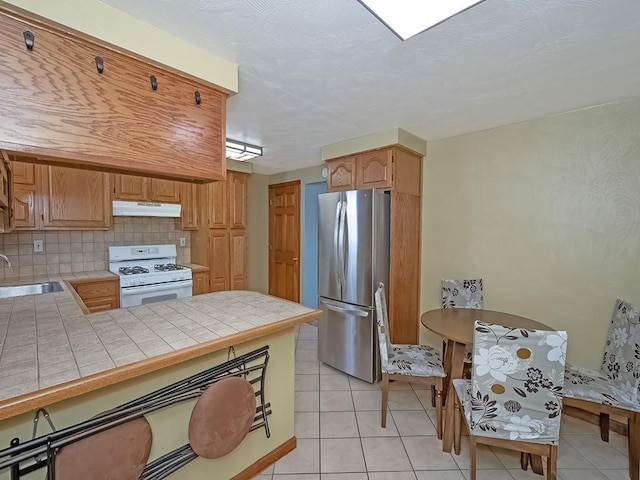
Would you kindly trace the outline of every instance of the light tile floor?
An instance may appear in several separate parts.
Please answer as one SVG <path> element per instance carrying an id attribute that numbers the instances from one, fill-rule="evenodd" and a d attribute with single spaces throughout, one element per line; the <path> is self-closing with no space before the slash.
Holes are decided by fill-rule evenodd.
<path id="1" fill-rule="evenodd" d="M 442 452 L 434 427 L 435 410 L 431 408 L 429 391 L 404 382 L 392 383 L 386 430 L 380 427 L 381 390 L 379 384 L 370 385 L 325 365 L 317 360 L 317 327 L 303 324 L 297 331 L 295 397 L 295 432 L 298 448 L 258 476 L 259 480 L 463 480 L 469 478 L 468 440 L 463 436 L 462 451 L 459 456 Z M 597 427 L 565 415 L 562 420 L 558 467 L 560 480 L 627 480 L 626 438 L 612 432 L 609 444 L 601 442 Z M 478 480 L 540 480 L 544 477 L 520 469 L 519 453 L 497 448 L 481 446 L 478 458 Z"/>

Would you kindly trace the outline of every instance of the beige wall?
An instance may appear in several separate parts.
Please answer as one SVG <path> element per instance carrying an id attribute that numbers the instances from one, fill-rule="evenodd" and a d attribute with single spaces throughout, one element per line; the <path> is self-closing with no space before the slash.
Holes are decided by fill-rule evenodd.
<path id="1" fill-rule="evenodd" d="M 7 0 L 7 2 L 87 34 L 213 83 L 231 92 L 238 92 L 238 78 L 237 65 L 214 55 L 194 45 L 160 30 L 98 0 Z"/>
<path id="2" fill-rule="evenodd" d="M 440 278 L 484 277 L 485 307 L 527 316 L 569 333 L 569 360 L 588 367 L 599 367 L 614 301 L 619 297 L 640 305 L 640 99 L 626 103 L 597 107 L 429 143 L 429 153 L 425 160 L 424 179 L 421 312 L 440 306 Z"/>
<path id="3" fill-rule="evenodd" d="M 260 174 L 252 173 L 248 178 L 247 194 L 248 198 L 247 203 L 248 207 L 247 220 L 248 255 L 248 289 L 268 294 L 268 194 L 269 176 Z"/>

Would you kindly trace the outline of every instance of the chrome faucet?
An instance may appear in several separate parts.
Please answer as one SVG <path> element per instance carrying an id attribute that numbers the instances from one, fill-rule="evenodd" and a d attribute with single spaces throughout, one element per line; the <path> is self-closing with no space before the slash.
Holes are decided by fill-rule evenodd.
<path id="1" fill-rule="evenodd" d="M 7 268 L 11 268 L 12 266 L 12 265 L 7 256 L 3 254 L 0 253 L 0 258 L 4 260 L 6 262 L 7 266 Z"/>

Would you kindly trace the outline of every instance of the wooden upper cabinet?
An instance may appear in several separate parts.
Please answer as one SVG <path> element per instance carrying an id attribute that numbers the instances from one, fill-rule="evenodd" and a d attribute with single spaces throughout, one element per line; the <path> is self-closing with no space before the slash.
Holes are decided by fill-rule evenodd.
<path id="1" fill-rule="evenodd" d="M 181 218 L 176 220 L 177 227 L 185 230 L 196 230 L 200 227 L 199 216 L 199 210 L 198 185 L 180 182 L 179 186 L 180 190 Z"/>
<path id="2" fill-rule="evenodd" d="M 149 200 L 162 203 L 180 203 L 180 184 L 177 182 L 169 180 L 165 180 L 152 178 L 153 179 L 148 179 L 150 183 L 150 189 Z"/>
<path id="3" fill-rule="evenodd" d="M 0 209 L 8 209 L 10 206 L 10 173 L 11 169 L 10 166 L 10 162 L 8 156 L 4 151 L 0 151 Z"/>
<path id="4" fill-rule="evenodd" d="M 45 166 L 44 171 L 42 189 L 43 193 L 42 200 L 43 204 L 41 220 L 44 227 L 56 227 L 94 229 L 108 229 L 112 223 L 112 207 L 110 199 L 110 174 L 102 172 L 52 166 Z"/>
<path id="5" fill-rule="evenodd" d="M 421 196 L 422 180 L 422 155 L 407 149 L 399 145 L 392 146 L 375 149 L 344 157 L 328 160 L 326 161 L 329 171 L 327 181 L 328 191 L 337 191 L 373 188 L 387 190 Z"/>
<path id="6" fill-rule="evenodd" d="M 12 173 L 13 183 L 16 184 L 35 186 L 36 184 L 36 173 L 35 173 L 37 165 L 32 163 L 16 162 L 12 162 Z"/>
<path id="7" fill-rule="evenodd" d="M 208 226 L 211 228 L 224 228 L 228 226 L 228 183 L 225 181 L 221 181 L 212 183 L 206 186 L 208 203 L 207 207 L 208 217 Z"/>
<path id="8" fill-rule="evenodd" d="M 380 188 L 387 189 L 392 187 L 393 153 L 393 149 L 387 149 L 383 150 L 377 150 L 365 153 L 357 157 L 357 189 Z"/>
<path id="9" fill-rule="evenodd" d="M 328 174 L 327 178 L 329 191 L 344 191 L 356 189 L 356 156 L 344 157 L 339 159 L 327 161 L 328 167 Z"/>
<path id="10" fill-rule="evenodd" d="M 229 225 L 232 228 L 246 228 L 247 224 L 247 182 L 248 174 L 233 171 L 229 171 L 227 175 L 227 180 L 229 191 L 229 214 L 230 218 Z"/>
<path id="11" fill-rule="evenodd" d="M 147 175 L 158 178 L 177 178 L 201 183 L 224 179 L 226 164 L 224 152 L 226 121 L 226 93 L 211 84 L 65 27 L 61 27 L 2 3 L 0 10 L 0 114 L 4 126 L 0 131 L 0 147 L 9 151 L 30 153 L 41 157 L 58 158 L 63 165 L 79 164 L 100 170 Z M 24 31 L 31 31 L 35 38 L 33 49 L 25 48 Z M 150 84 L 150 75 L 156 76 L 158 88 L 154 91 Z M 96 56 L 102 59 L 102 73 L 97 65 Z"/>
<path id="12" fill-rule="evenodd" d="M 40 224 L 36 215 L 36 204 L 37 194 L 35 186 L 24 185 L 18 184 L 14 184 L 12 198 L 13 229 L 36 229 Z"/>
<path id="13" fill-rule="evenodd" d="M 36 213 L 36 203 L 39 198 L 38 193 L 38 188 L 37 173 L 39 173 L 41 167 L 32 163 L 27 163 L 11 161 L 13 190 L 12 191 L 12 207 L 13 229 L 35 229 L 41 226 L 39 213 L 40 209 Z"/>
<path id="14" fill-rule="evenodd" d="M 118 200 L 131 201 L 144 201 L 148 199 L 147 188 L 147 179 L 139 176 L 125 175 L 115 175 L 115 181 L 114 198 Z"/>
<path id="15" fill-rule="evenodd" d="M 116 174 L 115 178 L 114 199 L 126 201 L 137 201 L 142 202 L 146 201 L 162 203 L 180 203 L 180 188 L 181 182 L 177 182 L 170 180 L 148 178 L 139 176 Z"/>

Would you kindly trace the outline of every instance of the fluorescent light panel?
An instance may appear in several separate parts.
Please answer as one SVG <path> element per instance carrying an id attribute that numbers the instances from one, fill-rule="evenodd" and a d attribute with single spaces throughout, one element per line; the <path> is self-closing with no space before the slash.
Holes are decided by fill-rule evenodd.
<path id="1" fill-rule="evenodd" d="M 480 3 L 485 0 L 358 0 L 364 5 L 380 20 L 399 37 L 403 40 L 407 39 L 436 25 L 460 12 Z"/>
<path id="2" fill-rule="evenodd" d="M 246 161 L 262 155 L 262 147 L 247 144 L 236 140 L 226 139 L 226 158 L 241 161 Z"/>

